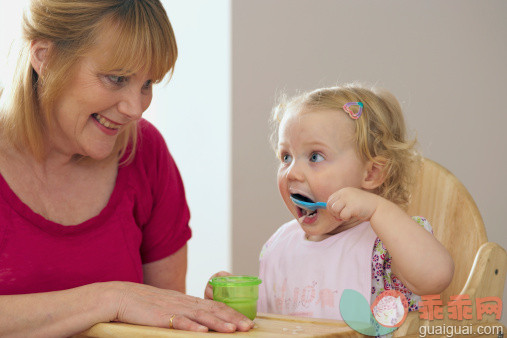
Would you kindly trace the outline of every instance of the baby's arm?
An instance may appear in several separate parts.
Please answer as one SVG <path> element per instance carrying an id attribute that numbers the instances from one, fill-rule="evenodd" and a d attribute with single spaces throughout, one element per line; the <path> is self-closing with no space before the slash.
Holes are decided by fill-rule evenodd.
<path id="1" fill-rule="evenodd" d="M 434 236 L 419 225 L 399 207 L 395 204 L 377 195 L 356 188 L 345 188 L 332 195 L 328 201 L 328 210 L 337 218 L 345 220 L 357 219 L 363 221 L 369 220 L 372 227 L 389 252 L 392 258 L 392 272 L 414 293 L 420 295 L 441 293 L 450 283 L 453 275 L 454 265 L 451 256 L 445 248 Z"/>

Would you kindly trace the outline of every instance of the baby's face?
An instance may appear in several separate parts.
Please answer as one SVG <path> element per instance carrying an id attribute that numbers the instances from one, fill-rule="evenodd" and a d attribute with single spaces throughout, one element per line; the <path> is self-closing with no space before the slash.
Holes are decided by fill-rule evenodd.
<path id="1" fill-rule="evenodd" d="M 300 224 L 310 240 L 321 240 L 349 227 L 344 221 L 335 219 L 324 209 L 319 209 L 313 214 L 306 213 L 306 217 L 302 218 L 305 214 L 304 210 L 295 205 L 290 199 L 291 195 L 300 195 L 314 202 L 327 202 L 330 195 L 344 187 L 352 187 L 361 188 L 363 181 L 367 174 L 367 167 L 366 162 L 361 160 L 356 152 L 354 129 L 354 121 L 341 109 L 336 110 L 298 111 L 288 111 L 281 122 L 279 130 L 278 156 L 280 160 L 280 166 L 278 172 L 278 187 L 285 204 L 296 219 L 300 219 Z"/>

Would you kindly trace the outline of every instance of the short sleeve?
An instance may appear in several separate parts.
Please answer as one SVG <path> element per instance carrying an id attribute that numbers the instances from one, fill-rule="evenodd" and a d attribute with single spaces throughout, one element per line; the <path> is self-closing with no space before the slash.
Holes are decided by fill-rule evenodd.
<path id="1" fill-rule="evenodd" d="M 381 240 L 377 237 L 375 241 L 372 258 L 372 280 L 371 301 L 373 302 L 378 295 L 384 291 L 389 290 L 396 290 L 402 293 L 407 299 L 409 306 L 409 311 L 418 311 L 418 304 L 421 297 L 413 293 L 392 273 L 391 263 L 392 259 Z M 424 227 L 428 232 L 433 233 L 431 226 L 425 218 L 418 216 L 413 216 L 412 219 L 417 222 L 420 226 Z"/>
<path id="2" fill-rule="evenodd" d="M 139 156 L 140 165 L 146 173 L 145 178 L 150 187 L 144 187 L 141 191 L 151 196 L 145 196 L 144 204 L 147 210 L 141 228 L 142 232 L 141 255 L 143 264 L 159 260 L 169 256 L 184 246 L 191 236 L 191 230 L 189 226 L 190 212 L 187 204 L 183 182 L 176 164 L 170 153 L 162 136 L 153 126 L 143 119 L 144 123 L 139 125 L 141 138 L 136 157 Z M 148 205 L 146 201 L 152 202 Z"/>

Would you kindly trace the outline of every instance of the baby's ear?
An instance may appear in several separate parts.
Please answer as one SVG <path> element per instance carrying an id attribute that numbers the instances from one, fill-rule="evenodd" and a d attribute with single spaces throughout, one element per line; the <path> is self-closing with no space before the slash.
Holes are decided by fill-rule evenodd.
<path id="1" fill-rule="evenodd" d="M 364 179 L 363 178 L 362 188 L 366 190 L 373 190 L 379 187 L 385 180 L 385 174 L 384 169 L 387 161 L 384 157 L 377 156 L 372 160 L 368 161 L 366 169 L 367 169 L 366 175 Z"/>

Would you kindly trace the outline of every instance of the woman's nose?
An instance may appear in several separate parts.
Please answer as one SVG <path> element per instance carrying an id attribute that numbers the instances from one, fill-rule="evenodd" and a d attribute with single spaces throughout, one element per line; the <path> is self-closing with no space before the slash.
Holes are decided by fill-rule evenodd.
<path id="1" fill-rule="evenodd" d="M 118 108 L 119 112 L 127 116 L 132 120 L 137 120 L 141 118 L 143 113 L 147 108 L 146 99 L 144 94 L 140 92 L 136 92 L 132 90 L 125 93 L 121 100 L 118 104 Z M 149 106 L 149 99 L 148 104 Z"/>

